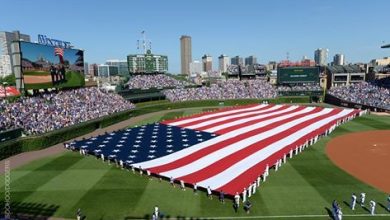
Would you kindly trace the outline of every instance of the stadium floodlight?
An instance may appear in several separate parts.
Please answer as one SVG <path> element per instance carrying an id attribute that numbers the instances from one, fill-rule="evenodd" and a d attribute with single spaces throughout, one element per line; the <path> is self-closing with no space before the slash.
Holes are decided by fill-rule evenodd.
<path id="1" fill-rule="evenodd" d="M 386 45 L 381 46 L 381 48 L 390 48 L 390 44 L 386 44 Z"/>

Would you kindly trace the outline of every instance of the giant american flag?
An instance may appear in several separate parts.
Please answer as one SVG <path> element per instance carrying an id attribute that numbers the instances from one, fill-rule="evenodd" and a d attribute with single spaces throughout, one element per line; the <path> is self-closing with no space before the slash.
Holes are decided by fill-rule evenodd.
<path id="1" fill-rule="evenodd" d="M 107 158 L 144 170 L 156 175 L 177 180 L 181 180 L 190 185 L 195 184 L 205 188 L 209 187 L 213 190 L 222 191 L 229 195 L 233 195 L 237 192 L 241 192 L 265 172 L 267 166 L 271 166 L 286 155 L 311 141 L 317 140 L 320 135 L 327 134 L 342 122 L 361 114 L 360 110 L 351 109 L 312 107 L 293 105 L 256 104 L 243 106 L 225 108 L 212 112 L 206 112 L 187 117 L 131 128 L 110 133 L 89 139 L 70 143 L 77 149 L 84 149 L 90 154 Z"/>

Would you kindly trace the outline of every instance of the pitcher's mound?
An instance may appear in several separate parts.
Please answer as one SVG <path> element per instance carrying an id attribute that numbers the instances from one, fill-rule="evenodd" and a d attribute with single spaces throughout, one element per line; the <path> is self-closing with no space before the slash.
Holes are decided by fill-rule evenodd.
<path id="1" fill-rule="evenodd" d="M 362 181 L 367 183 L 387 193 L 390 193 L 390 130 L 385 130 L 381 131 L 372 131 L 353 133 L 337 137 L 328 142 L 326 152 L 329 158 L 337 165 L 344 170 Z"/>

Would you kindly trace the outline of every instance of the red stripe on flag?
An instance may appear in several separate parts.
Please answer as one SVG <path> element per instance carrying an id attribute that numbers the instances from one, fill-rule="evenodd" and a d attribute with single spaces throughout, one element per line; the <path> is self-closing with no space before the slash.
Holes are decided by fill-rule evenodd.
<path id="1" fill-rule="evenodd" d="M 356 110 L 341 118 L 336 119 L 319 128 L 314 131 L 309 133 L 302 137 L 298 140 L 285 147 L 281 150 L 269 157 L 265 160 L 261 161 L 244 172 L 226 184 L 218 188 L 217 191 L 223 190 L 226 194 L 233 195 L 237 192 L 241 193 L 244 187 L 247 188 L 249 184 L 255 181 L 259 175 L 263 174 L 268 163 L 271 167 L 275 164 L 277 160 L 282 159 L 284 155 L 289 153 L 290 149 L 294 149 L 298 146 L 302 145 L 308 140 L 318 135 L 322 134 L 338 121 L 359 113 L 359 110 Z"/>
<path id="2" fill-rule="evenodd" d="M 195 129 L 203 131 L 210 128 L 221 125 L 238 120 L 256 116 L 273 113 L 289 108 L 291 106 L 285 105 L 280 108 L 264 112 L 239 117 L 225 120 L 221 122 L 217 122 L 212 124 L 197 128 Z M 239 125 L 235 126 L 231 126 L 236 128 L 234 129 L 227 128 L 225 129 L 230 129 L 231 131 L 235 130 L 239 128 L 246 127 L 241 124 Z M 267 118 L 275 118 L 275 115 L 274 115 L 266 117 Z M 256 123 L 257 120 L 253 120 L 249 122 L 253 122 L 252 124 Z M 214 132 L 214 133 L 221 134 L 223 133 Z M 299 109 L 302 110 L 303 108 Z M 265 118 L 261 119 L 262 120 Z M 281 114 L 283 114 L 282 112 Z"/>
<path id="3" fill-rule="evenodd" d="M 161 123 L 164 124 L 168 124 L 184 120 L 191 119 L 207 115 L 219 113 L 235 110 L 237 110 L 254 107 L 260 104 L 253 104 L 251 105 L 238 106 L 230 107 L 226 107 L 216 111 L 209 112 L 205 112 L 197 114 L 190 116 L 185 117 L 176 119 L 162 121 Z"/>
<path id="4" fill-rule="evenodd" d="M 261 133 L 279 126 L 284 124 L 302 117 L 320 112 L 322 108 L 317 107 L 311 111 L 304 113 L 276 122 L 272 123 L 268 125 L 236 136 L 236 137 L 225 140 L 207 147 L 195 152 L 190 155 L 183 157 L 169 163 L 163 165 L 150 168 L 150 171 L 154 173 L 160 173 L 175 169 L 188 164 L 207 155 L 225 147 L 232 144 L 257 134 Z M 256 120 L 257 123 L 267 120 L 267 118 Z M 282 115 L 292 114 L 287 112 Z"/>
<path id="5" fill-rule="evenodd" d="M 332 116 L 337 114 L 343 110 L 339 109 L 333 109 L 332 111 L 326 114 L 318 116 L 312 119 L 303 122 L 299 124 L 270 137 L 259 141 L 244 148 L 219 160 L 208 166 L 190 174 L 176 178 L 187 182 L 199 182 L 214 176 L 228 168 L 234 164 L 249 156 L 258 151 L 277 141 L 310 125 L 315 122 Z M 236 139 L 241 140 L 237 137 Z"/>
<path id="6" fill-rule="evenodd" d="M 281 113 L 281 114 L 272 115 L 262 119 L 250 121 L 237 125 L 236 125 L 222 129 L 216 131 L 213 133 L 221 134 L 219 135 L 224 134 L 230 132 L 243 127 L 249 126 L 253 124 L 257 123 L 265 119 L 267 120 L 270 119 L 278 117 L 285 115 L 286 115 L 285 113 Z M 299 106 L 299 107 L 289 112 L 285 112 L 290 114 L 297 112 L 306 108 L 307 107 L 301 106 Z"/>
<path id="7" fill-rule="evenodd" d="M 208 121 L 217 119 L 221 118 L 226 117 L 237 115 L 245 113 L 249 113 L 253 112 L 253 115 L 258 114 L 260 114 L 255 112 L 262 111 L 269 109 L 275 105 L 268 105 L 261 108 L 253 110 L 249 110 L 237 112 L 235 112 L 231 114 L 218 116 L 214 116 L 206 119 L 196 120 L 198 121 L 191 122 L 184 124 L 179 125 L 179 127 L 187 127 L 202 123 Z M 196 128 L 196 130 L 203 130 L 200 128 Z M 249 117 L 249 115 L 247 116 L 242 116 L 243 118 L 248 117 Z M 220 123 L 224 124 L 223 123 L 228 120 L 225 120 Z M 239 117 L 236 118 L 232 120 L 238 120 Z M 287 108 L 284 106 L 278 109 L 285 108 Z M 276 109 L 277 110 L 272 110 L 274 111 L 278 110 Z M 267 113 L 266 111 L 265 113 Z"/>

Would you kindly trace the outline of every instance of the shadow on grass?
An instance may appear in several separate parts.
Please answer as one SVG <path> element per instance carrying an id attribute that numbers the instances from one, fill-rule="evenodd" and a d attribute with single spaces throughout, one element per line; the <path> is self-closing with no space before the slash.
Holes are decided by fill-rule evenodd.
<path id="1" fill-rule="evenodd" d="M 369 213 L 371 213 L 371 212 L 367 207 L 363 206 L 362 208 Z"/>
<path id="2" fill-rule="evenodd" d="M 19 202 L 12 202 L 10 203 L 11 213 L 12 217 L 16 219 L 23 220 L 28 220 L 32 219 L 41 220 L 45 220 L 54 215 L 54 213 L 58 210 L 59 206 L 58 205 L 48 204 L 35 203 Z M 2 201 L 0 203 L 0 207 L 4 207 L 6 202 Z M 2 217 L 4 214 L 3 209 L 1 215 Z"/>
<path id="3" fill-rule="evenodd" d="M 327 207 L 325 207 L 325 211 L 326 209 L 328 216 L 329 214 L 330 219 L 334 220 L 335 219 L 333 215 L 333 212 L 331 211 L 332 210 Z"/>
<path id="4" fill-rule="evenodd" d="M 389 207 L 387 207 L 383 204 L 379 202 L 378 201 L 378 205 L 387 211 L 389 211 L 388 208 Z"/>

